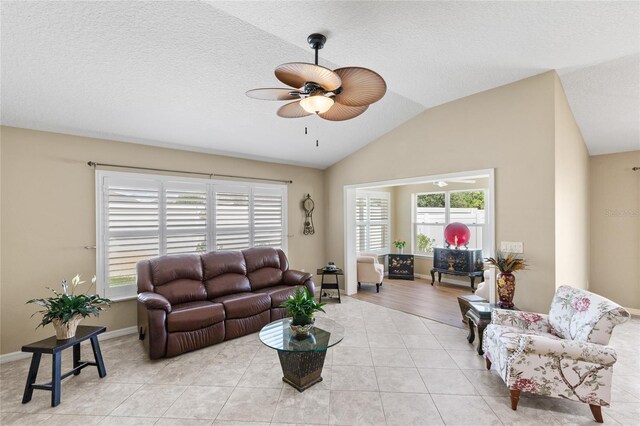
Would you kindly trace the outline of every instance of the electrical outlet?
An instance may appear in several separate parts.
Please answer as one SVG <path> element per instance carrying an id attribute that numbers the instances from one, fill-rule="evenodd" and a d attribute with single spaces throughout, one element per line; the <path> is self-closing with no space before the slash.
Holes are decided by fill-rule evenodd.
<path id="1" fill-rule="evenodd" d="M 521 254 L 524 252 L 523 249 L 523 242 L 518 242 L 502 241 L 500 245 L 500 250 L 504 252 L 512 253 L 517 254 Z"/>

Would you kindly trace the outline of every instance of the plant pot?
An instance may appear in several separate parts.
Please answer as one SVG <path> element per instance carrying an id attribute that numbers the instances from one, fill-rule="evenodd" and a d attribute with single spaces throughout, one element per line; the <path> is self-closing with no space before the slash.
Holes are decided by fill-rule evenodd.
<path id="1" fill-rule="evenodd" d="M 505 309 L 513 309 L 514 305 L 513 301 L 515 290 L 515 276 L 511 273 L 504 273 L 500 272 L 497 276 L 497 290 L 499 298 L 499 307 Z"/>
<path id="2" fill-rule="evenodd" d="M 79 323 L 82 319 L 82 315 L 74 315 L 68 322 L 63 324 L 60 319 L 55 319 L 52 321 L 54 328 L 56 332 L 56 336 L 57 340 L 64 340 L 72 338 L 75 336 L 76 330 Z"/>
<path id="3" fill-rule="evenodd" d="M 303 317 L 305 318 L 294 318 L 290 325 L 291 330 L 292 330 L 297 338 L 304 338 L 309 336 L 311 330 L 314 326 L 314 322 L 315 322 L 314 318 L 309 318 Z"/>
<path id="4" fill-rule="evenodd" d="M 402 255 L 403 253 L 403 248 L 399 248 L 397 249 L 398 253 L 396 253 Z"/>

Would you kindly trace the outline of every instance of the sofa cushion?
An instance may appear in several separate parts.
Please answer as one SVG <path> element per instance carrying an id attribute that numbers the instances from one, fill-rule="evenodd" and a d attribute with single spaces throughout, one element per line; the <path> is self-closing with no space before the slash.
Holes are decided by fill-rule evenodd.
<path id="1" fill-rule="evenodd" d="M 172 306 L 172 312 L 167 315 L 167 328 L 169 332 L 186 331 L 198 330 L 223 321 L 225 318 L 225 312 L 222 304 L 205 301 L 198 301 L 184 303 Z"/>
<path id="2" fill-rule="evenodd" d="M 263 312 L 269 309 L 271 305 L 271 300 L 268 294 L 260 293 L 240 293 L 223 296 L 215 299 L 212 302 L 221 303 L 224 305 L 226 319 L 233 319 L 249 317 Z"/>
<path id="3" fill-rule="evenodd" d="M 277 285 L 279 286 L 270 287 L 262 289 L 255 291 L 255 293 L 268 294 L 271 299 L 271 308 L 279 308 L 280 304 L 295 294 L 296 289 L 304 287 L 302 286 L 295 286 Z"/>
<path id="4" fill-rule="evenodd" d="M 155 287 L 155 292 L 163 296 L 173 305 L 189 302 L 202 301 L 206 300 L 207 295 L 204 284 L 200 281 L 188 279 L 178 279 Z"/>
<path id="5" fill-rule="evenodd" d="M 256 290 L 281 284 L 283 271 L 282 273 L 280 258 L 280 254 L 278 250 L 271 247 L 255 247 L 249 249 L 243 250 L 247 267 L 247 274 L 252 290 Z"/>
<path id="6" fill-rule="evenodd" d="M 207 280 L 224 274 L 231 273 L 243 275 L 247 275 L 247 268 L 244 255 L 241 251 L 214 251 L 202 255 L 202 259 L 204 279 Z"/>
<path id="7" fill-rule="evenodd" d="M 212 299 L 226 295 L 247 292 L 251 292 L 251 287 L 248 278 L 244 275 L 233 273 L 226 273 L 204 281 L 208 299 Z"/>
<path id="8" fill-rule="evenodd" d="M 198 281 L 203 281 L 203 273 L 201 256 L 196 254 L 180 254 L 176 255 L 170 255 L 149 259 L 153 284 L 155 286 L 159 286 L 180 279 L 188 279 Z"/>

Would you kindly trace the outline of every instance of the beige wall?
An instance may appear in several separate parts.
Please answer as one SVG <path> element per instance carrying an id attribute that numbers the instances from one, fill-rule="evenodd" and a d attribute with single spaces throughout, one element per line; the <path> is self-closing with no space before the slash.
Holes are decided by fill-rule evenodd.
<path id="1" fill-rule="evenodd" d="M 522 308 L 546 312 L 555 289 L 554 194 L 554 112 L 555 72 L 549 72 L 461 99 L 427 110 L 346 158 L 327 169 L 325 179 L 325 198 L 327 203 L 326 254 L 333 259 L 344 259 L 343 240 L 343 193 L 344 185 L 482 169 L 495 168 L 496 194 L 496 241 L 522 241 L 532 270 L 519 273 L 515 302 Z"/>
<path id="2" fill-rule="evenodd" d="M 589 170 L 589 154 L 564 92 L 560 79 L 556 74 L 555 79 L 555 226 L 556 232 L 555 241 L 556 267 L 555 276 L 556 287 L 566 285 L 584 289 L 589 288 L 589 209 L 588 200 Z"/>
<path id="3" fill-rule="evenodd" d="M 1 234 L 2 256 L 0 261 L 1 323 L 0 353 L 19 351 L 21 345 L 53 334 L 51 327 L 35 330 L 38 317 L 29 318 L 35 307 L 23 305 L 28 299 L 50 295 L 44 286 L 58 287 L 62 277 L 70 278 L 77 273 L 88 279 L 95 275 L 95 251 L 82 248 L 95 245 L 95 189 L 94 170 L 85 164 L 90 160 L 99 162 L 196 171 L 212 171 L 223 174 L 248 175 L 268 178 L 293 180 L 288 192 L 289 212 L 289 256 L 292 267 L 313 271 L 324 263 L 325 204 L 323 182 L 324 172 L 320 170 L 117 142 L 6 127 L 0 129 L 1 157 Z M 105 325 L 111 330 L 135 325 L 135 301 L 117 302 L 97 320 L 84 320 L 86 324 L 97 323 Z M 300 203 L 306 193 L 311 194 L 316 204 L 314 219 L 317 231 L 313 237 L 302 235 L 304 215 Z"/>
<path id="4" fill-rule="evenodd" d="M 640 314 L 640 171 L 632 171 L 632 167 L 640 167 L 640 151 L 594 156 L 590 158 L 590 262 L 591 270 L 590 289 L 626 307 L 637 310 L 635 314 Z"/>

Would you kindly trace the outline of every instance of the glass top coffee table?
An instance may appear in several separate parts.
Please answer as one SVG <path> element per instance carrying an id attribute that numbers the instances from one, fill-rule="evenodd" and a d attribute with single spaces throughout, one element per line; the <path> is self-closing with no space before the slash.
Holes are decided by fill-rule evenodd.
<path id="1" fill-rule="evenodd" d="M 283 381 L 289 384 L 301 392 L 323 380 L 321 376 L 327 349 L 339 343 L 344 337 L 344 330 L 343 326 L 330 319 L 323 317 L 318 317 L 315 321 L 315 326 L 311 330 L 309 336 L 304 338 L 298 338 L 290 327 L 291 317 L 272 322 L 262 328 L 259 334 L 261 342 L 271 348 L 277 350 L 283 372 Z"/>

